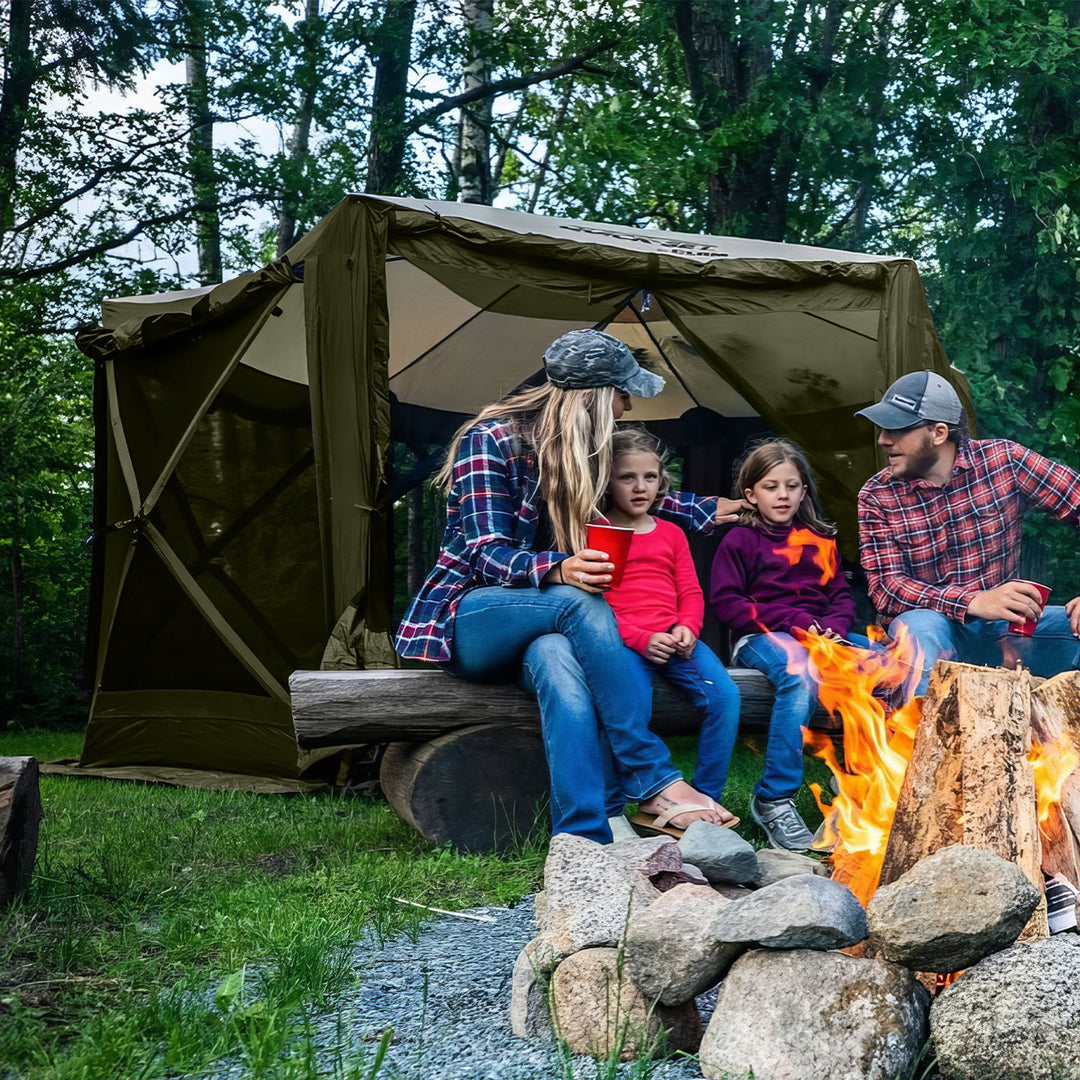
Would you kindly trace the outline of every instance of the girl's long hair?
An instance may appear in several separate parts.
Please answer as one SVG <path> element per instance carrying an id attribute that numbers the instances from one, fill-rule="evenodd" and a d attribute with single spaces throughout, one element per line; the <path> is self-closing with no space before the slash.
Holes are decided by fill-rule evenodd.
<path id="1" fill-rule="evenodd" d="M 539 492 L 545 503 L 558 550 L 573 553 L 585 546 L 585 524 L 597 516 L 598 508 L 609 481 L 611 462 L 611 439 L 615 425 L 613 406 L 615 388 L 563 389 L 545 381 L 541 386 L 518 392 L 488 406 L 460 427 L 452 440 L 437 481 L 448 493 L 452 484 L 454 464 L 465 434 L 478 423 L 493 419 L 511 420 L 524 442 L 534 450 L 537 458 Z"/>
<path id="2" fill-rule="evenodd" d="M 733 494 L 735 498 L 744 499 L 746 490 L 751 489 L 775 467 L 786 462 L 795 465 L 806 492 L 793 520 L 826 537 L 835 537 L 836 526 L 823 517 L 815 481 L 804 453 L 796 444 L 782 439 L 772 439 L 752 447 L 740 461 Z M 739 522 L 759 528 L 768 528 L 757 507 L 739 512 Z"/>

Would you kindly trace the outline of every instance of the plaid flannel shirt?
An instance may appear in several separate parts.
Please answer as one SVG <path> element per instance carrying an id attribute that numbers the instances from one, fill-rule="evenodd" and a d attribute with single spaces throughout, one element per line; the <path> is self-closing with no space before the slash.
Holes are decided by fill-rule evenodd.
<path id="1" fill-rule="evenodd" d="M 1037 508 L 1052 517 L 1080 522 L 1080 474 L 1013 442 L 1004 440 L 969 440 L 958 450 L 952 474 L 942 488 L 923 480 L 893 478 L 888 468 L 877 473 L 863 485 L 858 502 L 861 563 L 868 576 L 870 598 L 885 623 L 908 609 L 932 609 L 962 623 L 975 593 L 996 587 L 1016 577 L 1020 554 L 1022 517 L 1029 508 Z"/>
<path id="2" fill-rule="evenodd" d="M 400 657 L 439 662 L 449 662 L 456 607 L 467 590 L 484 586 L 537 587 L 547 572 L 569 554 L 555 551 L 534 551 L 540 507 L 535 455 L 506 420 L 487 420 L 475 426 L 464 435 L 454 464 L 443 543 L 435 566 L 407 609 L 397 631 L 395 646 Z M 716 509 L 716 498 L 700 498 L 684 493 L 669 493 L 658 508 L 660 513 L 702 533 L 712 531 Z"/>

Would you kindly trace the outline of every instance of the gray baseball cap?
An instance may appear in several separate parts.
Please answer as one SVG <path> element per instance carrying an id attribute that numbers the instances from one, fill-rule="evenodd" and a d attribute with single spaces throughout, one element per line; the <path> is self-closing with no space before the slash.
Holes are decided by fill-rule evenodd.
<path id="1" fill-rule="evenodd" d="M 550 382 L 563 389 L 580 389 L 611 386 L 632 395 L 644 398 L 656 397 L 666 384 L 663 378 L 640 367 L 627 345 L 611 335 L 595 329 L 582 329 L 568 332 L 552 343 L 545 352 L 544 360 L 547 377 Z"/>
<path id="2" fill-rule="evenodd" d="M 930 370 L 924 370 L 905 375 L 898 379 L 888 388 L 880 402 L 856 413 L 883 429 L 900 430 L 925 421 L 953 424 L 960 423 L 962 408 L 958 395 L 950 383 L 940 375 Z"/>

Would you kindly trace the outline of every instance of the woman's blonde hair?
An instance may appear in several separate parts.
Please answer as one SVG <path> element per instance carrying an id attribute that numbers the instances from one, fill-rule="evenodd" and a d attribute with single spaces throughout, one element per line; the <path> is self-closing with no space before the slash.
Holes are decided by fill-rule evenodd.
<path id="1" fill-rule="evenodd" d="M 616 388 L 562 389 L 547 381 L 539 387 L 521 391 L 484 408 L 456 432 L 436 481 L 448 491 L 452 485 L 454 464 L 464 435 L 477 424 L 490 419 L 510 420 L 525 443 L 534 450 L 537 458 L 539 492 L 545 503 L 558 550 L 573 553 L 585 547 L 585 524 L 597 516 L 599 504 L 609 482 L 611 462 L 611 439 L 615 425 L 613 405 Z"/>
<path id="2" fill-rule="evenodd" d="M 786 462 L 795 465 L 806 491 L 793 520 L 824 536 L 831 537 L 836 535 L 836 527 L 823 516 L 814 478 L 804 453 L 797 445 L 782 439 L 772 439 L 752 447 L 737 464 L 738 470 L 733 496 L 740 500 L 775 467 Z M 739 521 L 760 528 L 767 526 L 757 508 L 740 511 Z"/>
<path id="3" fill-rule="evenodd" d="M 612 437 L 611 450 L 611 469 L 615 472 L 618 458 L 626 454 L 635 453 L 650 453 L 658 459 L 659 485 L 657 497 L 650 510 L 654 508 L 671 488 L 671 478 L 668 466 L 671 454 L 662 442 L 646 430 L 636 426 L 626 426 L 618 429 Z M 605 498 L 605 509 L 611 500 Z"/>

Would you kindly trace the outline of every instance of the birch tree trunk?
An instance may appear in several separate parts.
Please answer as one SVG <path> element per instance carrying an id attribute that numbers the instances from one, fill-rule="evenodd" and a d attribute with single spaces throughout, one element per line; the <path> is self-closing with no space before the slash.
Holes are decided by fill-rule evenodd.
<path id="1" fill-rule="evenodd" d="M 308 158 L 310 150 L 310 136 L 318 79 L 318 61 L 323 28 L 319 20 L 321 0 L 306 0 L 304 19 L 298 28 L 299 35 L 304 44 L 305 54 L 300 68 L 302 75 L 296 121 L 288 138 L 286 147 L 292 175 L 298 177 L 300 164 Z M 297 232 L 297 218 L 300 196 L 297 187 L 289 187 L 283 193 L 277 228 L 276 254 L 279 258 L 299 239 Z"/>
<path id="2" fill-rule="evenodd" d="M 488 96 L 464 106 L 461 118 L 461 157 L 459 202 L 491 205 L 494 196 L 490 155 L 492 112 L 492 98 Z M 491 63 L 490 52 L 493 18 L 493 0 L 463 0 L 462 8 L 468 42 L 468 61 L 464 69 L 463 90 L 467 92 L 489 85 L 491 79 Z"/>

